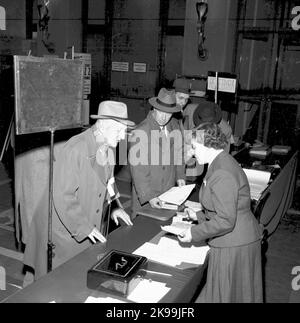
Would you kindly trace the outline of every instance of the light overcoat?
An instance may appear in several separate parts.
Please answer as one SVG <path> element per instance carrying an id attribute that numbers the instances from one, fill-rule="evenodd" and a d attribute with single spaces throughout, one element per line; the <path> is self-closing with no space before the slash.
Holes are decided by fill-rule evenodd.
<path id="1" fill-rule="evenodd" d="M 107 199 L 107 183 L 113 174 L 113 166 L 99 166 L 96 161 L 96 152 L 98 147 L 93 132 L 93 127 L 71 138 L 64 146 L 54 162 L 53 186 L 52 239 L 55 246 L 53 262 L 53 268 L 58 266 L 90 246 L 90 241 L 87 237 L 95 226 L 101 231 L 100 225 L 103 224 L 102 217 L 105 212 L 103 208 L 104 203 Z M 34 268 L 36 279 L 47 273 L 47 247 L 48 225 L 48 192 L 46 189 L 33 217 L 32 223 L 30 227 L 30 232 L 24 255 L 24 264 Z"/>

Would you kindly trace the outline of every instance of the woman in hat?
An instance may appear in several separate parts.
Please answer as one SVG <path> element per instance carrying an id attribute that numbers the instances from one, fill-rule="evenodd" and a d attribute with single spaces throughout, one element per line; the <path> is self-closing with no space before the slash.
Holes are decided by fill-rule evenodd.
<path id="1" fill-rule="evenodd" d="M 120 140 L 125 138 L 126 127 L 133 127 L 134 123 L 128 120 L 126 104 L 114 101 L 105 101 L 100 103 L 97 115 L 91 116 L 96 122 L 92 127 L 68 140 L 62 148 L 59 154 L 55 156 L 53 180 L 52 232 L 52 241 L 54 245 L 53 254 L 53 269 L 98 241 L 105 243 L 108 232 L 109 215 L 106 210 L 113 200 L 117 201 L 118 207 L 110 213 L 112 218 L 118 225 L 118 219 L 122 219 L 127 225 L 132 225 L 129 215 L 123 210 L 118 200 L 118 193 L 114 183 L 113 173 L 114 169 L 114 160 L 110 159 L 114 155 L 113 151 Z M 32 268 L 36 279 L 47 273 L 48 200 L 49 192 L 45 191 L 33 217 L 28 241 L 26 245 L 24 257 L 24 264 Z M 24 284 L 28 284 L 28 277 L 32 276 L 28 274 L 25 278 Z"/>
<path id="2" fill-rule="evenodd" d="M 221 130 L 225 135 L 228 143 L 225 149 L 228 152 L 230 152 L 230 146 L 233 142 L 234 143 L 232 134 L 232 130 L 229 124 L 222 117 L 222 112 L 218 104 L 216 104 L 213 102 L 205 100 L 198 104 L 198 105 L 193 114 L 193 123 L 191 129 L 200 125 L 206 122 L 210 122 L 218 124 Z"/>
<path id="3" fill-rule="evenodd" d="M 162 88 L 159 92 L 157 97 L 150 98 L 149 102 L 152 108 L 145 120 L 140 123 L 134 130 L 130 139 L 131 145 L 129 152 L 129 160 L 132 177 L 132 215 L 135 217 L 139 208 L 143 205 L 149 202 L 152 207 L 157 208 L 161 208 L 161 203 L 158 196 L 175 185 L 185 185 L 185 168 L 183 160 L 183 138 L 178 122 L 172 118 L 173 114 L 180 111 L 180 107 L 176 103 L 175 92 Z"/>
<path id="4" fill-rule="evenodd" d="M 198 224 L 187 230 L 179 237 L 180 242 L 207 241 L 211 248 L 209 253 L 207 279 L 206 283 L 197 300 L 199 302 L 262 302 L 261 241 L 261 229 L 250 208 L 250 189 L 246 175 L 235 159 L 224 150 L 227 144 L 226 137 L 215 123 L 207 123 L 198 127 L 192 132 L 191 145 L 192 152 L 200 163 L 208 163 L 208 170 L 200 191 L 199 197 L 203 210 L 197 214 L 188 208 L 187 212 L 192 220 L 198 220 Z"/>

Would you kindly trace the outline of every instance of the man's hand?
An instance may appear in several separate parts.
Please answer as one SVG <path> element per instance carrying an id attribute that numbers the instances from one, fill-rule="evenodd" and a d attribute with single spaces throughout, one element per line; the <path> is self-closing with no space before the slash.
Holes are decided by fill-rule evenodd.
<path id="1" fill-rule="evenodd" d="M 150 204 L 152 208 L 162 208 L 162 201 L 157 197 L 154 198 L 149 201 L 149 205 Z"/>
<path id="2" fill-rule="evenodd" d="M 94 243 L 98 242 L 97 241 L 97 240 L 101 242 L 101 243 L 105 243 L 106 242 L 106 238 L 101 234 L 99 230 L 95 227 L 92 231 L 88 236 L 89 239 Z"/>
<path id="3" fill-rule="evenodd" d="M 131 222 L 130 216 L 126 213 L 124 209 L 120 208 L 116 209 L 112 212 L 111 217 L 118 226 L 119 224 L 118 218 L 122 219 L 125 223 L 125 224 L 129 225 L 133 225 L 132 220 Z"/>
<path id="4" fill-rule="evenodd" d="M 178 238 L 181 242 L 188 243 L 192 241 L 191 228 L 189 228 L 179 235 L 178 234 Z"/>
<path id="5" fill-rule="evenodd" d="M 178 179 L 177 181 L 177 185 L 180 186 L 178 187 L 186 185 L 186 183 L 184 179 Z"/>

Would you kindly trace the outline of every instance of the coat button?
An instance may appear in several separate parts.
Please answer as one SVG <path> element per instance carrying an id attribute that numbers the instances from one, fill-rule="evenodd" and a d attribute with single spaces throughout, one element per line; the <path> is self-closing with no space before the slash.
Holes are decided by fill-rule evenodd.
<path id="1" fill-rule="evenodd" d="M 97 208 L 96 213 L 99 213 L 101 211 L 98 209 Z"/>
<path id="2" fill-rule="evenodd" d="M 101 192 L 99 195 L 99 199 L 101 196 Z"/>

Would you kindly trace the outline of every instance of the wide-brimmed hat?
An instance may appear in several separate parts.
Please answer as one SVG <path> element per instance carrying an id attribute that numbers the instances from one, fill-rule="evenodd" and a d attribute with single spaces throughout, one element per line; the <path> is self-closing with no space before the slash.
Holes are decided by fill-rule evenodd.
<path id="1" fill-rule="evenodd" d="M 104 101 L 99 104 L 98 110 L 98 114 L 89 116 L 93 119 L 111 119 L 121 123 L 128 126 L 129 127 L 134 127 L 135 123 L 129 120 L 128 119 L 127 105 L 124 103 L 116 101 Z"/>
<path id="2" fill-rule="evenodd" d="M 173 82 L 173 86 L 175 90 L 175 92 L 185 93 L 186 94 L 190 94 L 190 83 L 187 79 L 183 78 L 178 78 Z"/>
<path id="3" fill-rule="evenodd" d="M 169 113 L 175 113 L 181 111 L 181 107 L 176 104 L 176 96 L 174 90 L 168 90 L 164 88 L 162 88 L 159 92 L 157 97 L 153 97 L 149 99 L 149 103 L 156 109 Z"/>
<path id="4" fill-rule="evenodd" d="M 219 123 L 221 120 L 222 116 L 222 112 L 219 106 L 213 102 L 209 101 L 204 101 L 199 104 L 194 112 L 193 119 L 195 126 L 196 127 L 205 122 Z"/>

